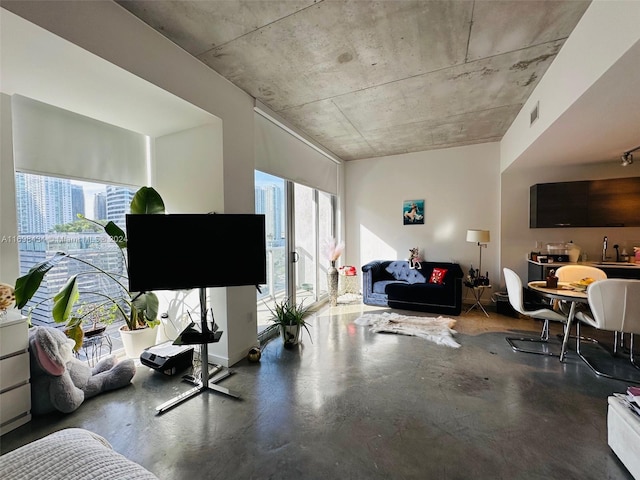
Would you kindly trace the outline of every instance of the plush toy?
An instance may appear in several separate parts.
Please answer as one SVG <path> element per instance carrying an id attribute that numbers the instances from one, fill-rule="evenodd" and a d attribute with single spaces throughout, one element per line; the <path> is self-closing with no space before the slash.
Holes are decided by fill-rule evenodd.
<path id="1" fill-rule="evenodd" d="M 420 248 L 416 247 L 410 249 L 409 267 L 412 269 L 421 269 L 421 263 L 420 263 L 422 260 L 419 254 L 419 249 Z"/>
<path id="2" fill-rule="evenodd" d="M 129 384 L 135 373 L 135 363 L 130 359 L 117 362 L 115 355 L 104 358 L 93 369 L 83 362 L 74 357 L 72 351 L 75 342 L 58 329 L 49 327 L 32 327 L 29 332 L 29 342 L 32 401 L 32 413 L 37 415 L 57 411 L 68 413 L 75 411 L 85 400 L 102 392 L 123 387 Z"/>
<path id="3" fill-rule="evenodd" d="M 0 312 L 3 312 L 10 308 L 14 304 L 15 300 L 15 291 L 13 286 L 4 283 L 0 283 Z"/>

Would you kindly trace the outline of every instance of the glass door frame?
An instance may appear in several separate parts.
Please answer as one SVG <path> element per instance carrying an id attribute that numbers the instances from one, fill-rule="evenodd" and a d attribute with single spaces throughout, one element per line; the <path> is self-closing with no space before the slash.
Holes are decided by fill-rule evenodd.
<path id="1" fill-rule="evenodd" d="M 310 188 L 313 194 L 312 202 L 314 225 L 314 243 L 313 250 L 315 266 L 315 283 L 313 287 L 313 302 L 304 305 L 313 308 L 316 304 L 328 299 L 328 293 L 326 289 L 322 292 L 322 275 L 326 275 L 328 264 L 328 260 L 323 252 L 323 241 L 327 243 L 328 239 L 319 238 L 321 234 L 335 236 L 337 216 L 336 208 L 337 202 L 335 195 L 324 193 L 314 188 L 301 185 L 301 187 Z M 285 216 L 284 222 L 285 238 L 284 247 L 286 259 L 285 263 L 284 296 L 297 303 L 297 298 L 299 294 L 297 287 L 298 281 L 296 264 L 300 258 L 296 248 L 296 225 L 295 218 L 296 208 L 295 195 L 296 183 L 280 177 L 276 177 L 283 181 L 284 212 Z M 330 201 L 330 232 L 322 232 L 319 215 L 321 214 L 320 195 L 329 195 Z M 265 319 L 269 313 L 264 303 L 270 304 L 276 300 L 281 300 L 274 290 L 268 297 L 258 300 L 259 324 L 260 330 L 261 318 Z"/>

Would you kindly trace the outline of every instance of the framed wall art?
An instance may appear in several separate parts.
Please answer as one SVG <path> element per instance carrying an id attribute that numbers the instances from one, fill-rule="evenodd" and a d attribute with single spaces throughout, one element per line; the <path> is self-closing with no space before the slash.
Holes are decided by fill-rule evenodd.
<path id="1" fill-rule="evenodd" d="M 403 202 L 403 225 L 415 225 L 424 224 L 424 199 L 419 200 L 408 200 Z"/>

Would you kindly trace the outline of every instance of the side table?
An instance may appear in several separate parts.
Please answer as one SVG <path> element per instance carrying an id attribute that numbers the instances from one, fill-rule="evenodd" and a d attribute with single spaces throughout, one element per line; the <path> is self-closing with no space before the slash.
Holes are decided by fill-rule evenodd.
<path id="1" fill-rule="evenodd" d="M 347 275 L 339 274 L 339 284 L 338 295 L 351 294 L 359 294 L 359 283 L 357 275 Z"/>
<path id="2" fill-rule="evenodd" d="M 110 336 L 107 334 L 101 334 L 97 335 L 91 336 L 84 338 L 81 348 L 85 359 L 90 367 L 94 367 L 102 357 L 103 353 L 103 349 L 108 350 L 108 354 L 112 354 L 112 342 Z M 74 352 L 76 358 L 81 358 L 80 352 Z"/>
<path id="3" fill-rule="evenodd" d="M 481 303 L 481 299 L 486 289 L 491 289 L 493 285 L 479 285 L 475 286 L 469 283 L 465 283 L 465 286 L 472 292 L 475 303 L 464 313 L 468 313 L 475 308 L 479 309 L 488 317 L 490 316 Z"/>

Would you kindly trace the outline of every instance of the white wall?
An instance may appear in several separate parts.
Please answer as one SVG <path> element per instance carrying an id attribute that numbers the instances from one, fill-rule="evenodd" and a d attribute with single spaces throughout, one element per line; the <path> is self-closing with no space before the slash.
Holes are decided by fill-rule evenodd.
<path id="1" fill-rule="evenodd" d="M 152 183 L 165 199 L 165 207 L 169 213 L 206 213 L 214 211 L 220 212 L 224 210 L 223 179 L 222 121 L 212 116 L 211 124 L 173 133 L 155 139 L 154 146 Z"/>
<path id="2" fill-rule="evenodd" d="M 483 270 L 488 271 L 490 278 L 495 278 L 498 272 L 500 192 L 500 169 L 499 146 L 496 142 L 476 145 L 346 162 L 345 171 L 346 264 L 361 266 L 374 259 L 407 259 L 411 248 L 417 246 L 428 261 L 458 261 L 466 273 L 471 263 L 477 269 L 479 249 L 475 244 L 466 242 L 466 230 L 473 228 L 491 230 L 491 242 L 483 252 Z M 425 225 L 403 225 L 402 216 L 403 200 L 425 199 Z"/>

